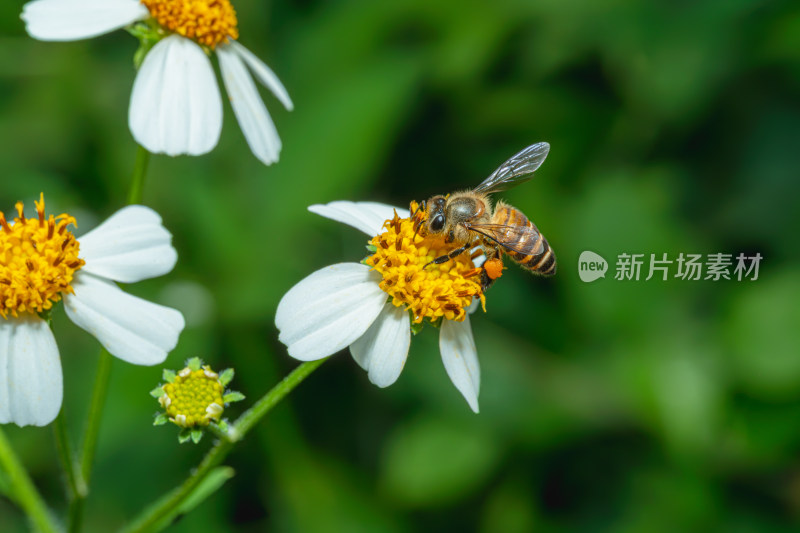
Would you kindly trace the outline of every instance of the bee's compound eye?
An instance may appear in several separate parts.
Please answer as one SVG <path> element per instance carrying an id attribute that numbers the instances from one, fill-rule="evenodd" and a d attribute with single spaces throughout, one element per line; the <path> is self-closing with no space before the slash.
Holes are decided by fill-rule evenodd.
<path id="1" fill-rule="evenodd" d="M 431 221 L 431 229 L 435 231 L 441 231 L 444 226 L 444 216 L 441 214 L 436 214 Z"/>

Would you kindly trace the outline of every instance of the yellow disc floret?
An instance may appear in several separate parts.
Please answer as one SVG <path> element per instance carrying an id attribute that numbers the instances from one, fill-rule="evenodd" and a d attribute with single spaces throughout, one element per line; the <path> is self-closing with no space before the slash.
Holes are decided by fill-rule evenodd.
<path id="1" fill-rule="evenodd" d="M 394 218 L 385 222 L 383 233 L 373 238 L 370 242 L 377 250 L 365 262 L 384 277 L 379 286 L 389 294 L 395 307 L 404 306 L 412 312 L 414 323 L 421 323 L 425 318 L 435 320 L 441 317 L 450 320 L 463 321 L 466 316 L 466 309 L 476 297 L 484 300 L 479 281 L 480 268 L 476 268 L 469 253 L 462 254 L 439 265 L 429 263 L 434 259 L 454 250 L 453 244 L 446 244 L 441 238 L 421 235 L 413 218 L 400 219 L 396 212 Z"/>
<path id="2" fill-rule="evenodd" d="M 235 11 L 229 0 L 141 0 L 153 17 L 163 28 L 193 40 L 212 49 L 221 43 L 227 43 L 229 39 L 238 39 L 237 19 Z"/>
<path id="3" fill-rule="evenodd" d="M 218 421 L 223 412 L 223 399 L 224 387 L 221 383 L 218 374 L 206 367 L 196 370 L 187 367 L 180 371 L 172 382 L 162 386 L 164 394 L 160 397 L 159 401 L 172 422 L 179 426 L 186 428 L 200 426 L 207 426 L 211 420 Z"/>
<path id="4" fill-rule="evenodd" d="M 1 211 L 0 214 L 0 298 L 0 316 L 7 320 L 9 314 L 15 318 L 22 313 L 40 313 L 51 309 L 53 304 L 61 299 L 63 293 L 73 293 L 71 284 L 75 273 L 86 263 L 78 257 L 79 243 L 67 227 L 75 224 L 75 219 L 67 214 L 45 217 L 45 203 L 41 193 L 40 200 L 35 202 L 38 219 L 27 219 L 24 214 L 22 201 L 15 204 L 18 215 L 10 225 Z"/>

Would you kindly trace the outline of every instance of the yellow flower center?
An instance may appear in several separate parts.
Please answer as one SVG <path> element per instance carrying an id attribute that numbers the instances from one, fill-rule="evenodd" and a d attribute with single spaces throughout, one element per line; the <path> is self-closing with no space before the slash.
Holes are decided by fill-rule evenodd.
<path id="1" fill-rule="evenodd" d="M 238 39 L 237 19 L 235 11 L 229 0 L 141 0 L 156 21 L 163 27 L 170 31 L 191 39 L 212 49 L 221 43 L 227 43 L 229 39 Z"/>
<path id="2" fill-rule="evenodd" d="M 161 387 L 165 394 L 160 397 L 159 401 L 172 422 L 182 427 L 207 426 L 211 420 L 219 420 L 224 407 L 223 394 L 224 387 L 219 380 L 219 376 L 206 367 L 198 370 L 193 371 L 187 367 L 180 372 L 172 383 L 167 383 Z"/>
<path id="3" fill-rule="evenodd" d="M 370 242 L 378 250 L 365 261 L 384 277 L 379 287 L 391 296 L 393 305 L 404 306 L 412 312 L 414 323 L 421 323 L 424 318 L 435 320 L 441 317 L 450 320 L 463 321 L 466 316 L 466 309 L 476 296 L 485 302 L 479 279 L 480 268 L 476 268 L 469 253 L 464 253 L 439 265 L 429 264 L 433 259 L 447 254 L 455 248 L 437 237 L 425 236 L 418 232 L 413 218 L 400 219 L 396 212 L 394 218 L 384 223 L 385 232 L 373 238 Z M 411 211 L 416 212 L 416 204 L 412 202 Z"/>
<path id="4" fill-rule="evenodd" d="M 53 304 L 61 299 L 62 293 L 73 293 L 71 284 L 74 275 L 86 262 L 78 258 L 79 243 L 67 228 L 70 224 L 76 225 L 74 217 L 64 214 L 45 218 L 43 193 L 36 204 L 38 219 L 25 219 L 22 201 L 15 204 L 18 215 L 9 225 L 4 214 L 0 212 L 0 294 L 0 316 L 7 320 L 9 313 L 16 318 L 20 313 L 39 313 L 51 309 Z"/>

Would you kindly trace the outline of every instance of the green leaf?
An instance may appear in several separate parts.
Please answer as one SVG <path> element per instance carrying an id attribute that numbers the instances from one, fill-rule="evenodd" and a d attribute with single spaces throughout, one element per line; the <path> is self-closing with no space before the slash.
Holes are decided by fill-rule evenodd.
<path id="1" fill-rule="evenodd" d="M 188 428 L 184 428 L 178 435 L 178 439 L 181 444 L 188 442 L 191 438 L 191 432 Z"/>
<path id="2" fill-rule="evenodd" d="M 172 370 L 168 369 L 164 369 L 162 372 L 162 379 L 167 382 L 169 383 L 173 383 L 176 377 L 176 372 Z"/>
<path id="3" fill-rule="evenodd" d="M 377 248 L 375 245 L 369 244 L 367 246 L 366 244 L 366 249 L 371 253 L 373 254 L 377 252 Z"/>
<path id="4" fill-rule="evenodd" d="M 219 381 L 224 387 L 228 385 L 232 380 L 234 376 L 234 368 L 229 368 L 222 371 L 219 375 Z"/>
<path id="5" fill-rule="evenodd" d="M 199 443 L 202 438 L 203 434 L 203 430 L 198 428 L 195 428 L 190 431 L 191 439 L 195 444 Z"/>
<path id="6" fill-rule="evenodd" d="M 160 386 L 159 386 L 151 390 L 149 394 L 153 397 L 157 399 L 164 395 L 165 393 L 162 387 Z"/>
<path id="7" fill-rule="evenodd" d="M 223 400 L 226 404 L 228 403 L 240 401 L 246 398 L 241 392 L 235 391 L 231 391 L 223 396 Z"/>
<path id="8" fill-rule="evenodd" d="M 202 366 L 202 361 L 199 357 L 194 357 L 189 359 L 186 361 L 186 365 L 192 372 L 199 370 Z"/>
<path id="9" fill-rule="evenodd" d="M 164 424 L 168 422 L 169 421 L 169 417 L 164 413 L 160 413 L 155 417 L 153 425 L 155 426 L 159 426 Z"/>

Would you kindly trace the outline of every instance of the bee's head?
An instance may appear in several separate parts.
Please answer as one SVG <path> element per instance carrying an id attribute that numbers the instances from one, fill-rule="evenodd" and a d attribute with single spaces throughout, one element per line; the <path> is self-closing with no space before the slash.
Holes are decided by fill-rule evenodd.
<path id="1" fill-rule="evenodd" d="M 427 229 L 430 233 L 434 234 L 442 232 L 444 229 L 446 220 L 445 215 L 446 198 L 442 195 L 431 197 L 425 204 L 427 225 Z"/>

